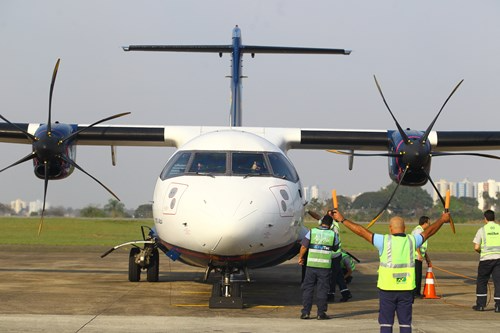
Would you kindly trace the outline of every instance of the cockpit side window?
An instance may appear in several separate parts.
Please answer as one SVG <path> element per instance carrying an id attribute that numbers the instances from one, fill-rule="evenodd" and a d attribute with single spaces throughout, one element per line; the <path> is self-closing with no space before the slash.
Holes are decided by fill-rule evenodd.
<path id="1" fill-rule="evenodd" d="M 286 179 L 293 182 L 298 182 L 299 178 L 297 173 L 293 166 L 284 155 L 277 153 L 269 153 L 268 156 L 273 172 L 273 176 L 280 178 Z"/>
<path id="2" fill-rule="evenodd" d="M 236 175 L 268 175 L 270 174 L 264 154 L 260 153 L 232 152 L 232 173 Z"/>
<path id="3" fill-rule="evenodd" d="M 198 173 L 221 174 L 226 174 L 226 152 L 195 152 L 193 160 L 189 169 L 189 173 Z"/>
<path id="4" fill-rule="evenodd" d="M 168 162 L 162 172 L 160 176 L 162 180 L 173 177 L 182 175 L 184 174 L 192 152 L 181 152 L 174 155 Z"/>

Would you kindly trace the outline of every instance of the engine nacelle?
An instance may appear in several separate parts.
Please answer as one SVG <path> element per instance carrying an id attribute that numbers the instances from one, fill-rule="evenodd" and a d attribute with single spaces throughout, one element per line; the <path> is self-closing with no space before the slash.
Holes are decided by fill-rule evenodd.
<path id="1" fill-rule="evenodd" d="M 67 124 L 53 123 L 50 134 L 47 133 L 47 124 L 42 125 L 36 130 L 35 135 L 38 139 L 33 144 L 33 152 L 36 156 L 33 158 L 34 172 L 39 179 L 45 179 L 47 172 L 47 179 L 54 180 L 67 178 L 74 170 L 74 167 L 68 160 L 74 161 L 76 157 L 76 147 L 73 140 L 62 141 L 76 130 L 76 127 Z"/>
<path id="2" fill-rule="evenodd" d="M 393 131 L 389 133 L 390 149 L 390 153 L 399 153 L 401 156 L 389 158 L 389 175 L 392 180 L 399 184 L 406 165 L 408 168 L 400 185 L 415 186 L 422 186 L 427 183 L 431 165 L 431 146 L 428 140 L 423 145 L 419 140 L 424 134 L 422 131 L 408 130 L 405 131 L 410 141 L 406 143 L 398 131 Z"/>

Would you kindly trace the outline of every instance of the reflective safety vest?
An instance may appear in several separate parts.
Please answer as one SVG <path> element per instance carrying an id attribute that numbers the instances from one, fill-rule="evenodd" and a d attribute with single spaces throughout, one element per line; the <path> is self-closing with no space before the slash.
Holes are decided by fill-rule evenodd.
<path id="1" fill-rule="evenodd" d="M 485 226 L 481 228 L 482 235 L 481 252 L 481 257 L 488 255 L 495 254 L 500 254 L 500 225 L 490 220 Z"/>
<path id="2" fill-rule="evenodd" d="M 336 235 L 334 231 L 328 229 L 324 229 L 312 228 L 310 234 L 310 240 L 307 261 L 307 267 L 326 268 L 331 268 L 331 261 L 335 239 Z"/>
<path id="3" fill-rule="evenodd" d="M 343 269 L 347 269 L 346 266 L 346 261 L 348 262 L 349 266 L 350 266 L 352 271 L 356 270 L 355 269 L 356 264 L 355 263 L 351 256 L 346 253 L 342 251 L 341 268 Z"/>
<path id="4" fill-rule="evenodd" d="M 416 286 L 415 279 L 415 263 L 416 243 L 415 236 L 411 235 L 400 236 L 388 235 L 384 235 L 384 246 L 382 254 L 380 256 L 380 264 L 378 274 L 378 282 L 377 287 L 382 290 L 391 291 L 413 290 Z"/>
<path id="5" fill-rule="evenodd" d="M 425 240 L 425 241 L 420 247 L 420 252 L 423 258 L 425 255 L 427 250 L 427 246 L 428 246 L 427 240 Z M 424 230 L 422 226 L 418 225 L 414 230 L 420 230 L 420 234 L 419 232 L 420 235 Z M 413 235 L 413 232 L 412 233 Z"/>
<path id="6" fill-rule="evenodd" d="M 335 252 L 334 250 L 333 253 L 332 257 L 335 258 L 341 256 L 341 247 L 340 230 L 339 222 L 333 221 L 331 229 L 332 230 L 335 232 L 338 240 L 338 248 Z"/>

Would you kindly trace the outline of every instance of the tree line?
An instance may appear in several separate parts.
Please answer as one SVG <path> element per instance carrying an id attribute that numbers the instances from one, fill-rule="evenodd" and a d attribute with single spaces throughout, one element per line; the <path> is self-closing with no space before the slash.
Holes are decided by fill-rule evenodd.
<path id="1" fill-rule="evenodd" d="M 391 216 L 398 215 L 403 217 L 409 221 L 418 221 L 420 216 L 426 215 L 432 218 L 437 218 L 443 213 L 443 206 L 440 200 L 435 203 L 429 193 L 421 187 L 400 186 L 386 210 L 380 219 L 381 221 L 388 220 Z M 337 197 L 339 208 L 343 213 L 356 221 L 371 221 L 380 211 L 388 201 L 397 184 L 392 183 L 376 192 L 365 192 L 352 199 L 348 197 L 340 195 Z M 475 198 L 463 197 L 459 198 L 455 197 L 450 197 L 450 212 L 452 212 L 454 222 L 460 223 L 472 221 L 482 220 L 482 210 L 478 206 L 478 202 Z M 306 209 L 323 214 L 329 209 L 333 208 L 332 198 L 328 198 L 324 200 L 314 198 L 306 205 Z M 486 191 L 483 195 L 485 204 L 483 210 L 489 209 L 493 209 L 500 206 L 500 192 L 497 196 L 499 199 L 491 198 Z"/>
<path id="2" fill-rule="evenodd" d="M 49 208 L 45 210 L 45 216 L 61 217 L 66 216 L 70 216 L 90 218 L 153 218 L 152 209 L 152 204 L 144 204 L 140 205 L 134 210 L 128 210 L 123 203 L 115 199 L 109 199 L 107 204 L 100 208 L 100 206 L 91 204 L 80 209 L 66 208 L 62 206 L 57 206 Z M 16 215 L 14 211 L 7 205 L 0 203 L 0 215 Z M 29 216 L 40 216 L 41 211 L 33 212 Z"/>

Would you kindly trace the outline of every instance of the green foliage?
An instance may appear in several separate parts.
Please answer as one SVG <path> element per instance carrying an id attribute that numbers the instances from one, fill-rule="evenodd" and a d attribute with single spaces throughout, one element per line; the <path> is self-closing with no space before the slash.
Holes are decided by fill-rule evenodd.
<path id="1" fill-rule="evenodd" d="M 145 204 L 141 205 L 135 210 L 134 215 L 135 218 L 153 218 L 152 205 L 153 204 Z"/>
<path id="2" fill-rule="evenodd" d="M 104 206 L 104 210 L 107 214 L 107 216 L 109 216 L 113 218 L 119 218 L 126 217 L 130 216 L 125 212 L 125 205 L 119 201 L 115 199 L 109 199 L 107 204 Z"/>
<path id="3" fill-rule="evenodd" d="M 90 205 L 85 207 L 80 210 L 80 215 L 81 217 L 92 218 L 101 218 L 106 217 L 106 212 L 98 207 L 93 205 Z"/>
<path id="4" fill-rule="evenodd" d="M 470 221 L 482 221 L 483 215 L 482 211 L 477 207 L 477 203 L 476 199 L 464 197 L 460 198 L 452 197 L 450 199 L 450 205 L 449 209 L 452 214 L 452 216 L 454 223 L 462 223 Z M 443 209 L 441 202 L 435 205 L 432 211 L 432 216 L 437 216 L 442 213 Z"/>
<path id="5" fill-rule="evenodd" d="M 8 206 L 2 203 L 0 203 L 0 213 L 1 215 L 5 215 L 12 214 L 13 213 L 12 209 Z"/>
<path id="6" fill-rule="evenodd" d="M 306 210 L 309 210 L 317 213 L 321 215 L 325 215 L 324 214 L 325 203 L 321 201 L 317 198 L 312 198 L 306 206 Z"/>

